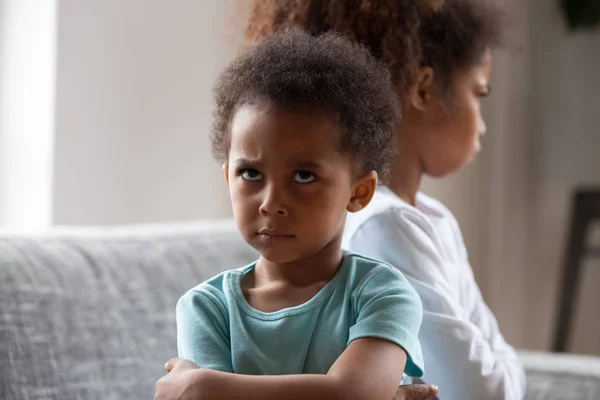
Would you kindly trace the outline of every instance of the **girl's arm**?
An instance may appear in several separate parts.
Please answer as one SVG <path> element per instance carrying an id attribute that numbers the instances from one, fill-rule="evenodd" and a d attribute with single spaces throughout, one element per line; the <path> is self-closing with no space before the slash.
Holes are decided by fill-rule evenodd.
<path id="1" fill-rule="evenodd" d="M 408 355 L 400 346 L 386 340 L 371 338 L 355 339 L 337 360 L 326 375 L 300 375 L 260 376 L 240 375 L 205 369 L 195 369 L 184 381 L 175 386 L 166 381 L 157 383 L 157 392 L 155 400 L 170 400 L 174 399 L 189 400 L 278 400 L 303 400 L 307 399 L 346 400 L 391 400 L 396 393 Z"/>

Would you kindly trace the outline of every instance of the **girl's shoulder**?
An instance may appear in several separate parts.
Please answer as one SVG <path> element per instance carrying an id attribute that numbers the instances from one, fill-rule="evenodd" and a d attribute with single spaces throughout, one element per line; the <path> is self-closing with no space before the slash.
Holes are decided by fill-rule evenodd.
<path id="1" fill-rule="evenodd" d="M 440 201 L 422 192 L 417 192 L 417 205 L 416 209 L 422 213 L 432 218 L 450 218 L 454 219 L 454 216 L 450 210 Z"/>
<path id="2" fill-rule="evenodd" d="M 348 215 L 344 235 L 344 241 L 348 242 L 355 232 L 367 225 L 373 225 L 373 221 L 377 221 L 394 219 L 402 222 L 405 229 L 409 229 L 413 228 L 424 231 L 428 233 L 432 233 L 436 230 L 435 227 L 440 221 L 448 219 L 452 221 L 451 225 L 455 225 L 455 219 L 451 212 L 439 201 L 421 192 L 417 193 L 417 203 L 416 207 L 406 202 L 386 187 L 379 187 L 376 192 L 370 204 L 362 211 Z"/>
<path id="3" fill-rule="evenodd" d="M 439 201 L 423 193 L 418 193 L 416 207 L 402 200 L 387 187 L 378 188 L 371 204 L 363 210 L 357 213 L 349 215 L 344 233 L 343 247 L 353 249 L 356 245 L 356 241 L 371 240 L 380 244 L 387 243 L 394 243 L 395 248 L 412 243 L 427 243 L 435 249 L 439 254 L 454 253 L 456 249 L 463 249 L 462 236 L 459 226 L 453 214 Z"/>

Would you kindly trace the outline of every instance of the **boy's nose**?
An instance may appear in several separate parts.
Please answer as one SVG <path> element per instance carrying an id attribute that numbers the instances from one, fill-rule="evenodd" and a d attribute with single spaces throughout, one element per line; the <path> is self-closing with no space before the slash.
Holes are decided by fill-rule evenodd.
<path id="1" fill-rule="evenodd" d="M 288 209 L 282 206 L 274 206 L 270 204 L 266 203 L 264 203 L 260 206 L 259 211 L 259 213 L 264 216 L 270 215 L 274 215 L 287 216 L 288 214 Z"/>
<path id="2" fill-rule="evenodd" d="M 289 212 L 282 199 L 282 194 L 278 193 L 273 190 L 269 190 L 260 207 L 259 208 L 259 213 L 264 216 L 271 215 L 288 216 Z"/>

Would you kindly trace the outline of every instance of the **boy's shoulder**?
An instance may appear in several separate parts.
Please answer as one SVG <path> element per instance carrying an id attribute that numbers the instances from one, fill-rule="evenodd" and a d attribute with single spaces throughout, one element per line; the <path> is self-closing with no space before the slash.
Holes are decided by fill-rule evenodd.
<path id="1" fill-rule="evenodd" d="M 395 282 L 406 282 L 404 275 L 400 271 L 389 264 L 383 261 L 378 260 L 359 253 L 352 252 L 344 250 L 345 263 L 348 270 L 347 275 L 348 279 L 352 281 L 351 285 L 356 288 L 360 288 L 375 276 L 377 275 L 392 284 Z"/>
<path id="2" fill-rule="evenodd" d="M 206 299 L 207 298 L 220 305 L 227 306 L 226 294 L 230 289 L 230 284 L 231 280 L 244 274 L 248 269 L 253 268 L 256 262 L 250 264 L 239 268 L 224 271 L 216 275 L 188 290 L 179 300 L 180 303 L 186 301 L 193 301 L 193 299 L 202 298 Z"/>
<path id="3" fill-rule="evenodd" d="M 346 263 L 347 263 L 354 269 L 365 272 L 382 268 L 393 268 L 387 263 L 383 261 L 355 252 L 347 250 L 342 250 L 344 259 Z"/>

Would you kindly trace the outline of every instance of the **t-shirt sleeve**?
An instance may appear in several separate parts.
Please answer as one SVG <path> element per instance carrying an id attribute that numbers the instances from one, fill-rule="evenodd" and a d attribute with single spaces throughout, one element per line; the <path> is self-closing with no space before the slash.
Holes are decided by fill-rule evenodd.
<path id="1" fill-rule="evenodd" d="M 422 305 L 418 295 L 399 271 L 387 265 L 382 264 L 365 277 L 364 281 L 354 296 L 355 306 L 357 313 L 356 323 L 350 328 L 349 339 L 348 343 L 360 338 L 372 337 L 384 339 L 397 344 L 405 350 L 408 356 L 404 372 L 409 376 L 418 377 L 423 376 L 423 358 L 418 336 L 422 318 Z"/>
<path id="2" fill-rule="evenodd" d="M 190 291 L 180 298 L 176 307 L 178 357 L 193 361 L 198 367 L 226 372 L 233 372 L 230 341 L 229 337 L 228 314 L 226 306 L 220 298 L 219 294 L 208 289 L 198 288 Z"/>

